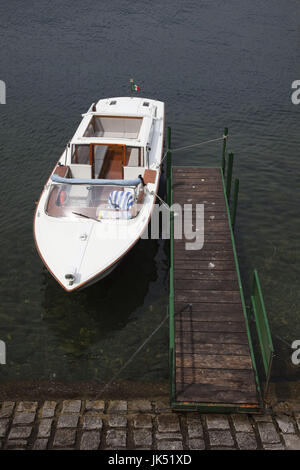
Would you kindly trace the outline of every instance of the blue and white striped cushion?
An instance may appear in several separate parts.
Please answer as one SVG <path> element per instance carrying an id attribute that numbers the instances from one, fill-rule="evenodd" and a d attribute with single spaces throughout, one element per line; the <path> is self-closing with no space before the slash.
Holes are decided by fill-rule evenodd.
<path id="1" fill-rule="evenodd" d="M 129 211 L 132 206 L 133 206 L 134 200 L 133 195 L 128 191 L 120 191 L 116 190 L 111 192 L 109 196 L 108 201 L 110 207 L 115 209 Z"/>

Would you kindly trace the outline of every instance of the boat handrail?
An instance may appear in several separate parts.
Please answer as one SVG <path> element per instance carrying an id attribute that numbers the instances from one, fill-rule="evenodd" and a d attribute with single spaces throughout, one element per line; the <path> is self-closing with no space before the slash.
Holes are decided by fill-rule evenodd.
<path id="1" fill-rule="evenodd" d="M 62 177 L 56 174 L 52 174 L 51 179 L 54 183 L 75 184 L 101 185 L 118 186 L 131 186 L 135 187 L 144 182 L 141 177 L 136 178 L 131 180 L 113 179 L 86 179 L 72 178 L 68 178 Z"/>

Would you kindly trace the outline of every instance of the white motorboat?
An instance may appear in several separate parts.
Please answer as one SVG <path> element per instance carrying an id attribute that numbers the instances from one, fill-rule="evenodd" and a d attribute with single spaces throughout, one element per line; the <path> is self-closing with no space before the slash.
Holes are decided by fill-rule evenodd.
<path id="1" fill-rule="evenodd" d="M 101 99 L 85 113 L 77 130 L 58 161 L 43 190 L 37 205 L 34 218 L 34 236 L 38 253 L 49 271 L 66 291 L 72 291 L 95 282 L 110 273 L 125 255 L 141 237 L 148 225 L 154 205 L 160 179 L 164 131 L 164 103 L 146 98 L 126 97 Z"/>

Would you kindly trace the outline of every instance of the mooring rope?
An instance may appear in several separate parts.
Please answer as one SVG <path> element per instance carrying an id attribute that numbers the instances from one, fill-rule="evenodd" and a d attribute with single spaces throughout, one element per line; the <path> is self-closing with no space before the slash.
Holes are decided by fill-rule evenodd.
<path id="1" fill-rule="evenodd" d="M 170 316 L 167 314 L 162 321 L 152 332 L 146 339 L 131 356 L 127 361 L 112 378 L 104 387 L 96 397 L 100 397 L 104 392 L 111 384 L 120 374 L 132 361 L 137 354 L 142 350 L 147 343 L 163 325 L 168 318 Z"/>
<path id="2" fill-rule="evenodd" d="M 164 205 L 169 211 L 170 213 L 171 211 L 171 210 L 167 203 L 156 193 L 152 190 L 151 192 L 146 186 L 146 189 L 148 193 L 149 194 L 153 196 L 156 196 L 163 206 Z"/>
<path id="3" fill-rule="evenodd" d="M 228 135 L 222 135 L 224 136 L 215 139 L 211 139 L 206 141 L 204 141 L 194 144 L 183 147 L 176 148 L 174 149 L 170 149 L 166 151 L 158 167 L 162 165 L 163 162 L 166 157 L 169 150 L 173 153 L 179 151 L 191 148 L 196 147 L 209 143 L 225 139 L 229 138 L 228 137 Z"/>
<path id="4" fill-rule="evenodd" d="M 187 149 L 190 148 L 199 146 L 204 144 L 221 140 L 226 139 L 227 139 L 228 136 L 223 135 L 223 136 L 218 138 L 205 141 L 195 144 L 194 144 L 187 146 L 173 149 L 169 149 L 172 151 L 170 152 L 174 152 Z"/>

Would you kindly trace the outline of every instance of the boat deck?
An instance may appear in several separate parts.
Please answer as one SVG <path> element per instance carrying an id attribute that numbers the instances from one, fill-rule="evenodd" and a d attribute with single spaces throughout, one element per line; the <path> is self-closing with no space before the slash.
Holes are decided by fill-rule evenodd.
<path id="1" fill-rule="evenodd" d="M 208 168 L 172 167 L 173 204 L 204 204 L 204 244 L 201 250 L 185 250 L 186 238 L 171 241 L 171 286 L 173 286 L 173 304 L 174 314 L 170 321 L 170 326 L 173 331 L 173 374 L 172 378 L 173 396 L 172 400 L 175 408 L 185 407 L 190 405 L 197 408 L 222 410 L 255 411 L 259 410 L 259 403 L 251 349 L 251 341 L 248 331 L 242 288 L 240 284 L 234 242 L 231 231 L 228 209 L 226 203 L 222 173 L 220 168 Z"/>

